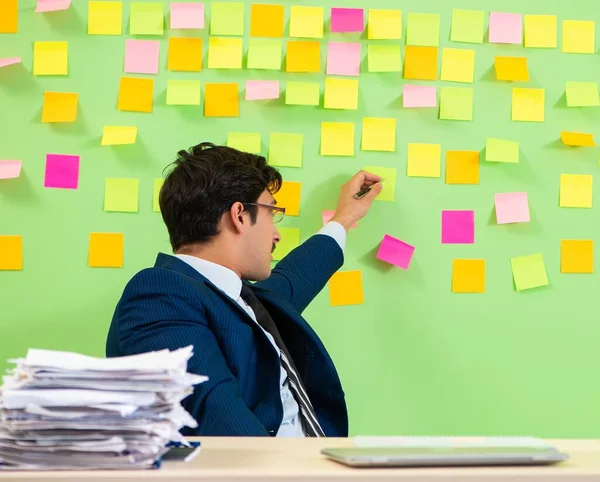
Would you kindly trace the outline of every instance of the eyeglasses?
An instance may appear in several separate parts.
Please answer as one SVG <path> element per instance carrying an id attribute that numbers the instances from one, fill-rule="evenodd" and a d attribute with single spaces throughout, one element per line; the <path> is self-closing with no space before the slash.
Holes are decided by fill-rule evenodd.
<path id="1" fill-rule="evenodd" d="M 273 217 L 273 223 L 279 223 L 283 218 L 287 209 L 284 207 L 275 206 L 270 204 L 254 203 L 244 203 L 244 205 L 250 205 L 268 208 L 272 211 Z"/>

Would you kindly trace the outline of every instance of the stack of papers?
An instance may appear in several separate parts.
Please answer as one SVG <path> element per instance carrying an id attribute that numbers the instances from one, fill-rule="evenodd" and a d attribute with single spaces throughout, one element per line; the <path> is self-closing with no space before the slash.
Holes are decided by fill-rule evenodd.
<path id="1" fill-rule="evenodd" d="M 17 365 L 5 376 L 0 391 L 0 469 L 9 470 L 143 469 L 158 467 L 169 443 L 188 444 L 179 431 L 183 426 L 196 427 L 198 422 L 181 406 L 181 401 L 193 392 L 193 386 L 209 379 L 204 376 L 187 373 L 187 362 L 192 355 L 192 345 L 175 351 L 164 350 L 125 357 L 107 359 L 90 357 L 74 353 L 31 349 L 24 359 L 9 360 Z"/>

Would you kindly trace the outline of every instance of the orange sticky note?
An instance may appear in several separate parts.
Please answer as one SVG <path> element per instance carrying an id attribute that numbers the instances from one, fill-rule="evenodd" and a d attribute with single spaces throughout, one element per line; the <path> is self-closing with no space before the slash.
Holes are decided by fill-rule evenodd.
<path id="1" fill-rule="evenodd" d="M 118 268 L 123 267 L 124 247 L 124 235 L 121 233 L 90 233 L 89 243 L 88 264 L 89 267 L 109 267 Z"/>
<path id="2" fill-rule="evenodd" d="M 298 182 L 283 181 L 281 188 L 274 196 L 278 206 L 286 208 L 286 215 L 295 216 L 299 216 L 302 184 Z"/>
<path id="3" fill-rule="evenodd" d="M 330 302 L 331 306 L 339 306 L 359 304 L 364 304 L 364 299 L 362 277 L 362 272 L 358 270 L 352 271 L 338 271 L 329 280 L 329 286 Z"/>
<path id="4" fill-rule="evenodd" d="M 436 80 L 438 69 L 438 47 L 410 46 L 406 46 L 405 51 L 404 74 L 404 79 L 423 80 Z"/>
<path id="5" fill-rule="evenodd" d="M 495 71 L 497 80 L 510 81 L 529 81 L 529 74 L 527 64 L 527 57 L 503 57 L 497 56 L 495 59 Z"/>
<path id="6" fill-rule="evenodd" d="M 42 123 L 59 122 L 73 122 L 77 119 L 78 97 L 78 93 L 49 92 L 45 92 L 44 97 L 42 113 Z"/>
<path id="7" fill-rule="evenodd" d="M 18 29 L 18 0 L 0 0 L 0 33 L 17 33 Z"/>
<path id="8" fill-rule="evenodd" d="M 596 145 L 593 139 L 593 134 L 582 133 L 566 132 L 561 132 L 561 140 L 565 145 L 572 146 L 586 146 L 588 147 Z"/>
<path id="9" fill-rule="evenodd" d="M 486 264 L 484 259 L 454 259 L 452 266 L 452 292 L 457 293 L 481 293 L 485 292 L 485 282 Z"/>
<path id="10" fill-rule="evenodd" d="M 288 41 L 287 44 L 286 67 L 286 72 L 303 73 L 320 72 L 320 43 L 316 41 Z"/>
<path id="11" fill-rule="evenodd" d="M 167 69 L 173 71 L 201 71 L 202 67 L 203 55 L 202 50 L 203 46 L 201 38 L 186 38 L 170 37 L 168 45 L 168 56 Z"/>
<path id="12" fill-rule="evenodd" d="M 284 30 L 284 5 L 252 4 L 250 18 L 250 37 L 283 38 Z"/>
<path id="13" fill-rule="evenodd" d="M 239 117 L 239 100 L 238 87 L 237 83 L 205 83 L 205 117 Z"/>
<path id="14" fill-rule="evenodd" d="M 150 113 L 153 109 L 153 89 L 154 83 L 153 79 L 121 77 L 118 101 L 118 110 L 122 111 L 145 112 Z"/>
<path id="15" fill-rule="evenodd" d="M 22 236 L 14 236 L 0 235 L 0 270 L 22 270 L 23 261 Z"/>
<path id="16" fill-rule="evenodd" d="M 590 274 L 594 272 L 594 240 L 561 240 L 561 273 L 569 273 Z"/>
<path id="17" fill-rule="evenodd" d="M 479 184 L 479 151 L 447 151 L 446 156 L 446 184 Z"/>

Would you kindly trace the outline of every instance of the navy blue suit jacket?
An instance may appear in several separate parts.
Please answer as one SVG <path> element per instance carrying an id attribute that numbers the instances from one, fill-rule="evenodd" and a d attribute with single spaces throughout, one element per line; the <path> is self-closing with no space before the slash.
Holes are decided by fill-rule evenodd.
<path id="1" fill-rule="evenodd" d="M 188 264 L 173 256 L 159 254 L 154 267 L 142 270 L 131 279 L 116 307 L 106 342 L 106 356 L 111 357 L 130 355 L 166 348 L 170 350 L 193 344 L 195 353 L 188 363 L 188 371 L 208 376 L 210 380 L 199 385 L 182 403 L 200 425 L 195 429 L 182 429 L 183 435 L 232 436 L 274 436 L 282 423 L 283 413 L 280 391 L 280 359 L 263 331 L 241 307 Z M 346 437 L 348 433 L 348 419 L 344 393 L 334 365 L 319 337 L 300 315 L 343 263 L 343 251 L 332 237 L 317 233 L 290 253 L 276 265 L 269 278 L 251 285 L 254 292 L 272 316 L 295 363 L 326 436 Z"/>

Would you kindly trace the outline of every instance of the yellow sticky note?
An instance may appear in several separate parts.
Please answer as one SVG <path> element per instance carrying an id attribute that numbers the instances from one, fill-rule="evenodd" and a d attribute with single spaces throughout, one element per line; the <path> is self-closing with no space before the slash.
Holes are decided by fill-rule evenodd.
<path id="1" fill-rule="evenodd" d="M 18 0 L 2 0 L 0 3 L 0 34 L 12 34 L 18 32 Z"/>
<path id="2" fill-rule="evenodd" d="M 114 145 L 120 145 L 135 144 L 138 130 L 136 126 L 105 126 L 103 129 L 103 136 L 101 142 L 101 146 Z"/>
<path id="3" fill-rule="evenodd" d="M 496 162 L 519 163 L 519 142 L 493 138 L 488 138 L 486 141 L 486 161 Z"/>
<path id="4" fill-rule="evenodd" d="M 168 44 L 168 54 L 167 69 L 173 71 L 201 71 L 203 58 L 202 49 L 202 38 L 186 38 L 170 37 Z"/>
<path id="5" fill-rule="evenodd" d="M 453 87 L 441 87 L 440 92 L 440 104 L 439 119 L 467 121 L 473 121 L 473 115 L 474 93 L 473 88 Z"/>
<path id="6" fill-rule="evenodd" d="M 362 276 L 362 272 L 358 270 L 353 271 L 338 271 L 329 280 L 329 286 L 330 302 L 331 306 L 340 306 L 360 304 L 364 303 Z"/>
<path id="7" fill-rule="evenodd" d="M 302 184 L 298 182 L 283 181 L 281 188 L 274 196 L 278 207 L 286 207 L 286 215 L 295 216 L 299 216 Z"/>
<path id="8" fill-rule="evenodd" d="M 250 28 L 250 36 L 252 37 L 283 38 L 284 30 L 284 5 L 253 4 L 251 5 Z"/>
<path id="9" fill-rule="evenodd" d="M 566 101 L 568 107 L 577 107 L 600 106 L 600 99 L 597 82 L 589 82 L 567 81 L 565 85 Z"/>
<path id="10" fill-rule="evenodd" d="M 395 151 L 396 139 L 396 118 L 384 118 L 364 117 L 362 125 L 362 136 L 361 149 L 365 151 L 386 151 L 391 152 Z"/>
<path id="11" fill-rule="evenodd" d="M 443 48 L 442 53 L 441 80 L 445 81 L 449 81 L 469 83 L 473 83 L 475 64 L 475 50 L 469 49 Z"/>
<path id="12" fill-rule="evenodd" d="M 122 35 L 122 1 L 90 1 L 88 5 L 88 35 Z"/>
<path id="13" fill-rule="evenodd" d="M 446 184 L 479 184 L 479 151 L 446 151 Z"/>
<path id="14" fill-rule="evenodd" d="M 323 38 L 324 8 L 322 7 L 300 6 L 292 5 L 290 8 L 290 37 L 305 38 Z"/>
<path id="15" fill-rule="evenodd" d="M 282 44 L 281 40 L 261 39 L 251 38 L 249 41 L 247 63 L 247 68 L 252 69 L 281 70 Z"/>
<path id="16" fill-rule="evenodd" d="M 545 89 L 531 88 L 513 88 L 512 93 L 512 121 L 520 121 L 543 122 L 544 120 L 545 108 Z"/>
<path id="17" fill-rule="evenodd" d="M 90 233 L 89 243 L 88 264 L 89 267 L 106 267 L 119 268 L 123 267 L 124 249 L 124 235 L 121 233 Z"/>
<path id="18" fill-rule="evenodd" d="M 590 274 L 594 273 L 594 240 L 561 240 L 561 273 L 582 274 Z"/>
<path id="19" fill-rule="evenodd" d="M 286 167 L 302 167 L 303 138 L 302 134 L 274 132 L 270 134 L 269 141 L 268 163 L 273 166 Z"/>
<path id="20" fill-rule="evenodd" d="M 358 95 L 359 81 L 354 79 L 326 78 L 325 82 L 324 103 L 324 108 L 331 109 L 341 109 L 356 110 L 358 107 Z"/>
<path id="21" fill-rule="evenodd" d="M 22 270 L 23 266 L 23 257 L 22 236 L 10 235 L 0 235 L 0 271 L 5 270 Z"/>
<path id="22" fill-rule="evenodd" d="M 200 105 L 201 101 L 201 84 L 199 80 L 185 80 L 167 79 L 167 88 L 166 105 Z"/>
<path id="23" fill-rule="evenodd" d="M 400 39 L 402 35 L 402 16 L 400 10 L 380 9 L 369 9 L 368 14 L 368 39 Z"/>
<path id="24" fill-rule="evenodd" d="M 243 44 L 243 39 L 239 38 L 221 38 L 211 37 L 209 40 L 208 63 L 208 67 L 214 69 L 242 69 Z"/>
<path id="25" fill-rule="evenodd" d="M 451 35 L 450 40 L 453 42 L 478 43 L 483 43 L 484 33 L 485 12 L 481 10 L 472 10 L 458 9 L 454 8 L 452 14 Z"/>
<path id="26" fill-rule="evenodd" d="M 261 133 L 233 132 L 229 132 L 227 139 L 227 146 L 243 152 L 247 152 L 256 154 L 260 154 L 262 150 L 261 147 Z"/>
<path id="27" fill-rule="evenodd" d="M 517 291 L 525 290 L 548 285 L 549 284 L 542 252 L 530 255 L 517 257 L 511 259 L 511 265 L 515 284 Z"/>
<path id="28" fill-rule="evenodd" d="M 320 43 L 315 41 L 287 41 L 286 66 L 286 72 L 301 73 L 311 73 L 320 71 Z"/>
<path id="29" fill-rule="evenodd" d="M 454 259 L 452 266 L 452 292 L 457 293 L 485 293 L 485 286 L 486 264 L 484 259 Z"/>
<path id="30" fill-rule="evenodd" d="M 595 21 L 563 20 L 562 27 L 562 52 L 569 53 L 582 53 L 595 54 Z"/>
<path id="31" fill-rule="evenodd" d="M 436 80 L 438 68 L 438 47 L 406 46 L 405 50 L 404 69 L 404 78 L 416 80 Z"/>
<path id="32" fill-rule="evenodd" d="M 160 196 L 160 192 L 164 183 L 164 178 L 155 178 L 153 182 L 153 212 L 160 212 L 160 201 L 159 203 Z"/>
<path id="33" fill-rule="evenodd" d="M 45 92 L 42 113 L 42 123 L 59 122 L 75 122 L 77 117 L 78 99 L 78 93 L 49 92 Z"/>
<path id="34" fill-rule="evenodd" d="M 557 15 L 524 15 L 524 46 L 530 48 L 557 48 Z"/>
<path id="35" fill-rule="evenodd" d="M 237 83 L 205 83 L 205 117 L 239 117 L 239 96 Z"/>
<path id="36" fill-rule="evenodd" d="M 320 87 L 319 83 L 315 82 L 289 81 L 286 84 L 285 103 L 289 105 L 311 105 L 318 106 L 320 102 Z"/>
<path id="37" fill-rule="evenodd" d="M 121 77 L 120 87 L 118 101 L 118 110 L 122 111 L 145 112 L 152 112 L 153 108 L 153 89 L 154 83 L 153 79 Z"/>
<path id="38" fill-rule="evenodd" d="M 105 185 L 104 211 L 121 212 L 138 212 L 139 198 L 139 179 L 121 178 L 106 178 Z"/>
<path id="39" fill-rule="evenodd" d="M 280 241 L 276 245 L 276 247 L 273 253 L 273 261 L 278 261 L 282 259 L 294 249 L 299 246 L 300 242 L 300 229 L 296 228 L 292 228 L 280 227 L 278 229 L 280 233 Z"/>
<path id="40" fill-rule="evenodd" d="M 34 75 L 68 75 L 68 42 L 64 41 L 58 42 L 34 42 L 34 56 L 33 71 Z"/>
<path id="41" fill-rule="evenodd" d="M 402 68 L 401 46 L 397 45 L 368 45 L 368 72 L 400 72 Z"/>
<path id="42" fill-rule="evenodd" d="M 409 143 L 408 147 L 407 176 L 412 177 L 426 177 L 439 178 L 441 175 L 441 144 L 431 144 Z"/>
<path id="43" fill-rule="evenodd" d="M 397 174 L 397 168 L 392 168 L 377 166 L 364 166 L 362 170 L 379 176 L 382 180 L 382 185 L 383 189 L 376 198 L 376 201 L 395 201 L 395 194 Z"/>
<path id="44" fill-rule="evenodd" d="M 130 3 L 130 35 L 162 35 L 164 31 L 164 2 L 143 1 L 134 1 Z"/>
<path id="45" fill-rule="evenodd" d="M 529 81 L 529 74 L 527 64 L 527 57 L 503 57 L 497 56 L 495 59 L 495 71 L 497 80 L 508 81 Z"/>
<path id="46" fill-rule="evenodd" d="M 354 123 L 350 122 L 321 122 L 321 143 L 320 154 L 323 156 L 354 156 Z"/>
<path id="47" fill-rule="evenodd" d="M 436 13 L 421 13 L 409 12 L 407 16 L 407 37 L 406 41 L 407 45 L 412 45 L 436 47 L 439 47 L 440 27 L 440 15 Z"/>
<path id="48" fill-rule="evenodd" d="M 572 146 L 596 146 L 593 138 L 593 134 L 582 133 L 568 132 L 561 132 L 561 140 L 565 145 Z"/>
<path id="49" fill-rule="evenodd" d="M 560 179 L 560 207 L 567 207 L 588 208 L 592 207 L 593 175 L 575 174 L 561 174 Z"/>

